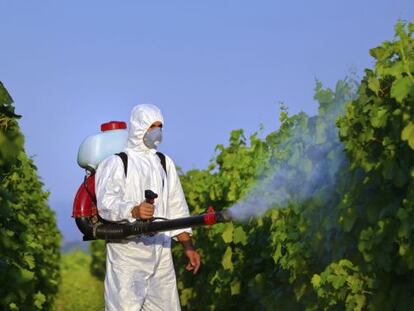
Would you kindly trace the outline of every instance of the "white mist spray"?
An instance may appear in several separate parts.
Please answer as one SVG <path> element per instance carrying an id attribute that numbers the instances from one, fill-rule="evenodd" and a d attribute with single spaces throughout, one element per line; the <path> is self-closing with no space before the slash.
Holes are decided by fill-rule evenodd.
<path id="1" fill-rule="evenodd" d="M 319 116 L 308 117 L 303 113 L 290 128 L 288 138 L 274 148 L 273 153 L 281 156 L 273 156 L 270 160 L 272 164 L 270 169 L 264 173 L 244 198 L 231 207 L 228 211 L 235 221 L 245 221 L 261 215 L 271 208 L 282 208 L 291 203 L 300 204 L 317 195 L 319 200 L 327 202 L 335 195 L 335 187 L 338 183 L 340 170 L 347 162 L 342 143 L 339 141 L 338 132 L 335 123 L 336 119 L 343 110 L 345 103 L 353 99 L 355 92 L 355 82 L 346 80 L 338 82 L 335 93 L 329 90 L 323 91 L 319 89 L 321 97 L 315 96 L 320 102 Z"/>

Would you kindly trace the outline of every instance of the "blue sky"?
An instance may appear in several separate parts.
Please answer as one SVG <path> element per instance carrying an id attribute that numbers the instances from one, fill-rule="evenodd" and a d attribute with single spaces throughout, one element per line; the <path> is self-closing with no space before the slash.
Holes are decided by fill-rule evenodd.
<path id="1" fill-rule="evenodd" d="M 164 113 L 165 122 L 164 141 L 160 149 L 171 156 L 184 170 L 207 167 L 217 144 L 226 144 L 231 129 L 244 128 L 247 134 L 257 131 L 262 123 L 265 134 L 278 127 L 278 104 L 281 100 L 288 105 L 291 113 L 302 111 L 313 114 L 317 107 L 312 97 L 316 78 L 329 87 L 354 70 L 361 76 L 364 68 L 373 66 L 373 62 L 368 53 L 369 49 L 394 36 L 393 27 L 399 18 L 414 22 L 414 1 L 403 0 L 383 1 L 303 1 L 262 1 L 224 0 L 192 1 L 188 0 L 162 1 L 125 0 L 121 1 L 36 1 L 0 0 L 0 78 L 14 99 L 17 113 L 24 115 L 20 123 L 26 138 L 26 148 L 29 155 L 33 156 L 46 190 L 51 191 L 50 204 L 57 214 L 59 227 L 67 240 L 81 239 L 70 216 L 73 197 L 85 173 L 76 164 L 77 148 L 85 137 L 98 132 L 101 123 L 111 120 L 128 120 L 131 109 L 135 104 L 150 103 L 158 105 Z"/>

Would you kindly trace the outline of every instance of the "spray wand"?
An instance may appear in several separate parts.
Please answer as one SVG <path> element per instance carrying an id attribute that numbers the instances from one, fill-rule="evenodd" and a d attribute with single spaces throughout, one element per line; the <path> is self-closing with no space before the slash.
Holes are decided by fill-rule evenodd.
<path id="1" fill-rule="evenodd" d="M 139 220 L 132 223 L 116 223 L 103 220 L 97 213 L 97 209 L 86 208 L 85 204 L 90 204 L 90 202 L 83 200 L 78 200 L 74 207 L 74 217 L 79 230 L 84 234 L 83 241 L 99 239 L 112 240 L 124 239 L 142 234 L 150 235 L 155 233 L 200 226 L 212 225 L 219 223 L 228 222 L 232 220 L 230 213 L 226 210 L 220 211 L 215 211 L 213 207 L 209 207 L 206 213 L 198 215 L 174 219 L 154 218 L 145 221 Z M 145 190 L 145 198 L 148 203 L 153 204 L 158 195 L 150 190 Z"/>

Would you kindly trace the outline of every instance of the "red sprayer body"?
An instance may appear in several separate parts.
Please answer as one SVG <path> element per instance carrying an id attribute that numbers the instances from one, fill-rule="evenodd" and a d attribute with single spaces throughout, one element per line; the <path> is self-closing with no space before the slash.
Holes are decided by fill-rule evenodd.
<path id="1" fill-rule="evenodd" d="M 97 211 L 95 199 L 95 175 L 91 175 L 87 177 L 86 176 L 84 182 L 80 186 L 76 194 L 73 205 L 72 217 L 76 218 L 79 217 L 92 217 L 97 215 Z"/>

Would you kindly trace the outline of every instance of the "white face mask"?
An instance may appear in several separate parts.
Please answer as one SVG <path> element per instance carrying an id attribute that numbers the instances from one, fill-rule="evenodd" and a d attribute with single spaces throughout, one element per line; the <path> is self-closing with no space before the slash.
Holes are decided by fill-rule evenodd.
<path id="1" fill-rule="evenodd" d="M 162 130 L 160 127 L 156 127 L 156 128 L 146 132 L 143 139 L 144 143 L 148 148 L 153 149 L 157 149 L 162 140 Z"/>

